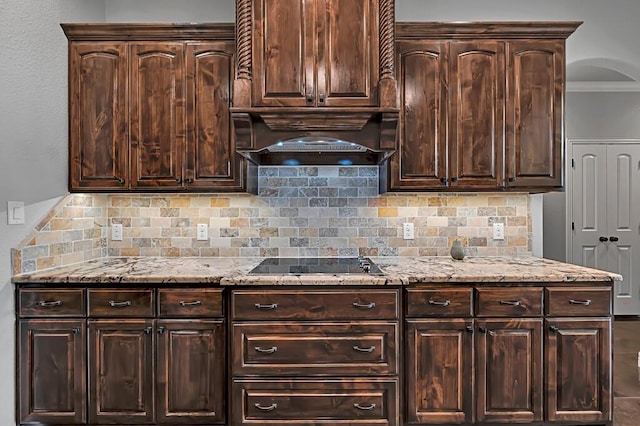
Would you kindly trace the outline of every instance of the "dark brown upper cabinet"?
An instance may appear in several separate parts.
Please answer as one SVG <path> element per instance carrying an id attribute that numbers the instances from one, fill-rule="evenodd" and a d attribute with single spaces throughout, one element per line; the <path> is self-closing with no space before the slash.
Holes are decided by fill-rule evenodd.
<path id="1" fill-rule="evenodd" d="M 246 161 L 235 152 L 235 141 L 230 114 L 235 58 L 234 28 L 232 24 L 172 25 L 140 24 L 62 24 L 69 42 L 70 132 L 70 162 L 69 185 L 71 191 L 147 191 L 151 190 L 234 191 L 253 190 L 246 185 Z"/>
<path id="2" fill-rule="evenodd" d="M 397 28 L 397 74 L 399 82 L 400 116 L 399 146 L 389 163 L 388 190 L 494 190 L 543 191 L 563 188 L 562 154 L 564 134 L 563 124 L 565 40 L 578 26 L 580 22 L 512 23 L 398 23 Z"/>

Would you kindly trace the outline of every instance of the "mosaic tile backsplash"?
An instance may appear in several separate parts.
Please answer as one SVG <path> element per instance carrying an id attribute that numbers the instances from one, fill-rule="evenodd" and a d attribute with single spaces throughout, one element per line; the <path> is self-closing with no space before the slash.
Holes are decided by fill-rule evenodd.
<path id="1" fill-rule="evenodd" d="M 447 256 L 452 240 L 460 237 L 469 256 L 520 255 L 531 254 L 531 224 L 529 212 L 529 195 L 524 193 L 395 193 L 378 195 L 378 168 L 374 166 L 277 167 L 259 167 L 259 195 L 236 194 L 70 194 L 42 220 L 34 232 L 13 254 L 14 273 L 29 272 L 106 256 L 229 256 L 233 257 L 274 256 Z M 108 236 L 109 226 L 115 223 L 123 224 L 124 236 L 123 241 L 112 241 Z M 505 240 L 491 240 L 493 222 L 502 222 L 505 226 Z M 415 239 L 402 240 L 403 222 L 413 222 Z M 208 241 L 196 241 L 196 225 L 208 224 Z"/>

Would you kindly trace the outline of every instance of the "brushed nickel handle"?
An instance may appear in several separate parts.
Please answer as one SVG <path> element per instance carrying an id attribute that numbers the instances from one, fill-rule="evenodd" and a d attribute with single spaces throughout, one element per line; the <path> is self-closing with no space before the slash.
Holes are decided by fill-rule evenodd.
<path id="1" fill-rule="evenodd" d="M 375 350 L 375 346 L 372 346 L 368 348 L 361 348 L 360 346 L 356 345 L 352 347 L 355 351 L 369 353 L 373 352 Z"/>
<path id="2" fill-rule="evenodd" d="M 446 300 L 443 302 L 432 300 L 431 299 L 427 302 L 431 305 L 432 305 L 444 307 L 450 306 L 451 302 L 450 300 Z"/>
<path id="3" fill-rule="evenodd" d="M 181 301 L 179 302 L 180 306 L 184 307 L 193 306 L 197 306 L 202 304 L 203 303 L 199 300 L 194 301 L 189 302 Z"/>
<path id="4" fill-rule="evenodd" d="M 570 299 L 569 302 L 570 304 L 575 305 L 581 305 L 588 306 L 591 304 L 591 300 L 590 299 L 584 300 L 578 300 Z"/>
<path id="5" fill-rule="evenodd" d="M 111 307 L 124 307 L 131 306 L 132 302 L 130 301 L 126 301 L 118 302 L 111 300 L 108 302 Z"/>
<path id="6" fill-rule="evenodd" d="M 270 404 L 272 405 L 267 406 L 263 406 L 259 403 L 255 403 L 254 406 L 258 409 L 264 411 L 271 411 L 277 408 L 278 405 L 275 403 Z"/>
<path id="7" fill-rule="evenodd" d="M 502 305 L 517 306 L 521 306 L 522 304 L 522 302 L 520 301 L 502 301 L 502 299 L 499 303 Z"/>
<path id="8" fill-rule="evenodd" d="M 254 347 L 255 351 L 261 353 L 268 354 L 272 354 L 276 352 L 277 352 L 277 347 L 273 347 L 266 349 L 264 349 L 260 347 Z"/>
<path id="9" fill-rule="evenodd" d="M 377 305 L 373 302 L 371 302 L 367 304 L 362 304 L 357 302 L 353 302 L 353 307 L 358 308 L 367 309 L 371 309 L 375 307 Z"/>
<path id="10" fill-rule="evenodd" d="M 277 308 L 279 304 L 275 303 L 269 304 L 264 304 L 256 303 L 255 306 L 257 309 L 262 310 L 273 310 Z"/>
<path id="11" fill-rule="evenodd" d="M 366 411 L 370 411 L 374 409 L 376 406 L 376 404 L 374 403 L 364 406 L 357 403 L 353 403 L 354 407 L 360 410 Z"/>
<path id="12" fill-rule="evenodd" d="M 61 300 L 51 301 L 47 301 L 41 300 L 43 301 L 39 301 L 37 304 L 42 307 L 51 307 L 58 306 L 62 305 L 63 302 Z"/>

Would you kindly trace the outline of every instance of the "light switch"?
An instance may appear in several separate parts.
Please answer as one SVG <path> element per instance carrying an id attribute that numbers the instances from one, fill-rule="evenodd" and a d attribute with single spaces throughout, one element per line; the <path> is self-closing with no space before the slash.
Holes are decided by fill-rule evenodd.
<path id="1" fill-rule="evenodd" d="M 12 201 L 8 201 L 7 203 L 8 211 L 7 209 L 8 219 L 8 225 L 25 224 L 25 213 L 24 202 Z"/>

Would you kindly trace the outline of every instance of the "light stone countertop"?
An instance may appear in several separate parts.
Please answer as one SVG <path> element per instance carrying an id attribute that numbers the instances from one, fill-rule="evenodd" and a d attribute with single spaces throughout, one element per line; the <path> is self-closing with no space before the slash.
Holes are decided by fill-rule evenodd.
<path id="1" fill-rule="evenodd" d="M 370 257 L 387 275 L 377 276 L 361 274 L 343 275 L 319 274 L 285 275 L 248 275 L 249 271 L 263 259 L 253 258 L 145 257 L 120 257 L 99 259 L 37 272 L 15 275 L 12 280 L 16 283 L 56 284 L 139 284 L 202 284 L 241 285 L 404 285 L 419 282 L 444 283 L 497 283 L 504 282 L 525 283 L 558 282 L 568 283 L 610 282 L 623 280 L 621 275 L 584 267 L 531 256 L 515 257 L 468 257 L 461 261 L 456 261 L 448 257 Z"/>

